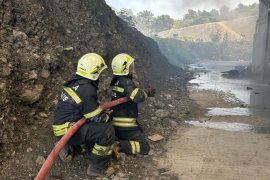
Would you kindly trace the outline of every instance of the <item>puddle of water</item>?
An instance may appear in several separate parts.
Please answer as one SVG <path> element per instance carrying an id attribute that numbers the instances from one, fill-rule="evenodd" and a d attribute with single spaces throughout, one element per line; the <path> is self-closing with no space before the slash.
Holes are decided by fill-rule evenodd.
<path id="1" fill-rule="evenodd" d="M 204 127 L 214 129 L 218 129 L 227 131 L 236 132 L 251 132 L 253 128 L 253 126 L 248 124 L 238 123 L 219 122 L 213 122 L 205 121 L 207 122 L 191 121 L 186 121 L 184 122 L 198 127 Z"/>
<path id="2" fill-rule="evenodd" d="M 222 91 L 227 94 L 231 94 L 235 97 L 235 101 L 238 102 L 238 100 L 248 105 L 249 105 L 249 109 L 235 109 L 239 112 L 237 114 L 232 111 L 233 115 L 241 115 L 242 113 L 247 116 L 252 114 L 264 117 L 270 117 L 270 85 L 265 82 L 249 79 L 228 79 L 221 76 L 222 72 L 234 69 L 235 66 L 247 66 L 250 62 L 240 61 L 229 62 L 223 61 L 208 61 L 206 62 L 202 62 L 198 64 L 191 65 L 190 69 L 198 73 L 195 79 L 191 80 L 190 83 L 192 85 L 192 89 L 197 90 L 207 90 Z M 224 114 L 225 115 L 225 111 L 228 113 L 227 110 L 213 110 L 215 114 L 216 113 Z M 234 102 L 233 98 L 225 98 L 229 101 Z M 206 70 L 203 72 L 201 71 Z M 227 115 L 231 114 L 226 114 Z"/>
<path id="3" fill-rule="evenodd" d="M 234 108 L 208 108 L 209 112 L 208 110 L 207 116 L 251 116 L 252 114 L 252 113 L 249 108 L 243 108 L 238 107 Z"/>

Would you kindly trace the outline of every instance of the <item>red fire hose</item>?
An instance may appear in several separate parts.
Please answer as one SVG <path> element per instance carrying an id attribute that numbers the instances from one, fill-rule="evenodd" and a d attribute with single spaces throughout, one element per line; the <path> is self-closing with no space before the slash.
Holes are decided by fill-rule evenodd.
<path id="1" fill-rule="evenodd" d="M 60 139 L 51 152 L 47 158 L 45 162 L 41 168 L 36 178 L 36 180 L 45 180 L 45 178 L 47 174 L 51 168 L 60 151 L 61 151 L 64 146 L 68 141 L 76 132 L 82 125 L 86 123 L 86 119 L 82 118 L 72 126 L 64 136 Z M 126 102 L 130 100 L 129 99 L 125 97 L 119 99 L 100 106 L 101 109 L 105 110 L 118 105 Z"/>

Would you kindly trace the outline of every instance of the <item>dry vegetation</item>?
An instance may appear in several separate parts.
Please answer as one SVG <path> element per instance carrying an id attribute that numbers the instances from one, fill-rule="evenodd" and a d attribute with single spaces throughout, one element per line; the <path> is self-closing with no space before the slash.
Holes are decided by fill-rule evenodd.
<path id="1" fill-rule="evenodd" d="M 207 42 L 211 41 L 211 34 L 215 34 L 218 31 L 222 32 L 222 34 L 228 34 L 228 37 L 230 41 L 238 41 L 242 40 L 249 41 L 253 41 L 253 34 L 255 33 L 257 16 L 251 16 L 249 17 L 241 18 L 229 21 L 225 21 L 205 24 L 192 26 L 179 29 L 173 29 L 166 31 L 161 32 L 157 35 L 162 38 L 167 38 L 176 37 L 176 34 L 178 39 L 185 40 L 201 40 Z"/>

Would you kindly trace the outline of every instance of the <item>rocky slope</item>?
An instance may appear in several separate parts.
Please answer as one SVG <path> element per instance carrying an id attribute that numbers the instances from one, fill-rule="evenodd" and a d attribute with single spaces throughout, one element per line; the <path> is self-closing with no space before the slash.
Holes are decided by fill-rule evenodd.
<path id="1" fill-rule="evenodd" d="M 56 102 L 58 94 L 64 81 L 71 77 L 74 72 L 77 60 L 85 53 L 94 52 L 98 53 L 104 57 L 108 64 L 116 54 L 124 52 L 129 53 L 136 58 L 136 64 L 139 76 L 144 84 L 151 83 L 157 86 L 161 84 L 166 88 L 166 83 L 163 83 L 165 76 L 177 71 L 167 63 L 167 61 L 160 52 L 156 43 L 151 39 L 145 37 L 135 29 L 130 28 L 116 16 L 110 7 L 106 5 L 104 0 L 72 0 L 68 1 L 50 0 L 46 1 L 40 0 L 0 0 L 0 113 L 0 161 L 4 161 L 16 154 L 18 148 L 22 148 L 26 143 L 35 138 L 32 136 L 43 129 L 50 133 L 51 116 Z M 104 94 L 109 83 L 111 74 L 108 70 L 103 78 L 102 89 Z M 168 87 L 173 84 L 167 83 Z"/>

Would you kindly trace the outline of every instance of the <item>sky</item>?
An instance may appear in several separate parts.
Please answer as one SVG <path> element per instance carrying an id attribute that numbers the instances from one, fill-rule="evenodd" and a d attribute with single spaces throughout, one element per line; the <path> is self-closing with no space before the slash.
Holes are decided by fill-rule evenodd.
<path id="1" fill-rule="evenodd" d="M 135 14 L 141 11 L 146 10 L 151 10 L 156 16 L 164 14 L 167 14 L 177 19 L 182 19 L 183 15 L 187 13 L 188 9 L 201 10 L 205 10 L 218 9 L 222 6 L 225 5 L 231 8 L 236 8 L 239 3 L 246 4 L 250 4 L 257 3 L 260 1 L 258 0 L 106 0 L 107 4 L 116 9 L 126 8 L 128 9 L 132 9 L 132 10 Z"/>

